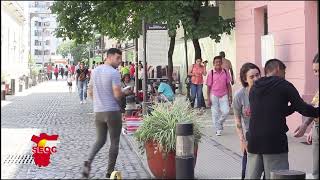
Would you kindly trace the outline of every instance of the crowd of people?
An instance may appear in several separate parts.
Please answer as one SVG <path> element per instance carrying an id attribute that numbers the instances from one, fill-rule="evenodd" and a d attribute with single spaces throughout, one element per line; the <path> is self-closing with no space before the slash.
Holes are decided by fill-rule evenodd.
<path id="1" fill-rule="evenodd" d="M 310 118 L 298 127 L 294 133 L 295 138 L 303 136 L 308 126 L 313 123 L 313 131 L 308 136 L 308 143 L 312 140 L 313 148 L 313 176 L 318 179 L 319 149 L 319 109 L 318 105 L 319 93 L 315 95 L 312 105 L 303 101 L 294 85 L 285 79 L 286 66 L 281 60 L 271 59 L 266 62 L 263 77 L 259 67 L 252 63 L 244 63 L 240 70 L 240 80 L 242 87 L 233 96 L 232 89 L 234 82 L 233 70 L 230 61 L 225 58 L 225 54 L 222 52 L 212 60 L 213 66 L 212 70 L 207 70 L 207 62 L 202 62 L 202 59 L 196 59 L 189 72 L 191 87 L 191 97 L 192 106 L 202 111 L 205 103 L 202 92 L 203 84 L 207 85 L 207 106 L 211 108 L 213 124 L 217 136 L 221 136 L 223 131 L 223 125 L 230 110 L 233 109 L 237 132 L 240 142 L 240 148 L 243 153 L 242 172 L 242 178 L 256 179 L 263 176 L 269 180 L 271 170 L 289 170 L 288 153 L 288 147 L 286 117 L 290 115 L 296 111 L 302 115 Z M 123 97 L 134 94 L 136 80 L 140 81 L 143 77 L 139 72 L 143 72 L 143 66 L 139 62 L 138 80 L 135 76 L 135 64 L 122 61 L 122 52 L 118 49 L 112 48 L 107 51 L 103 64 L 95 65 L 90 77 L 82 62 L 75 71 L 81 104 L 86 101 L 87 95 L 93 99 L 93 105 L 97 134 L 97 139 L 91 150 L 88 159 L 84 164 L 83 176 L 88 178 L 92 162 L 96 154 L 105 143 L 107 134 L 109 130 L 111 144 L 109 155 L 109 162 L 106 177 L 110 177 L 115 165 L 119 149 L 119 141 L 122 127 L 121 112 L 121 102 Z M 161 102 L 174 101 L 175 97 L 170 85 L 163 82 L 158 82 L 154 84 L 156 88 L 156 101 Z M 319 59 L 317 54 L 313 61 L 313 70 L 316 76 L 319 77 Z M 86 85 L 89 80 L 88 91 Z M 207 76 L 205 82 L 203 76 Z"/>
<path id="2" fill-rule="evenodd" d="M 240 70 L 240 80 L 243 87 L 237 91 L 233 98 L 232 87 L 234 83 L 234 76 L 230 60 L 225 58 L 225 54 L 222 50 L 213 60 L 213 70 L 207 71 L 207 61 L 202 62 L 202 59 L 196 59 L 194 64 L 189 68 L 188 73 L 191 91 L 191 104 L 192 108 L 199 108 L 199 112 L 203 111 L 205 106 L 211 107 L 212 117 L 215 130 L 217 136 L 221 136 L 223 131 L 223 125 L 232 107 L 236 126 L 236 130 L 240 140 L 240 148 L 243 153 L 242 172 L 242 179 L 246 178 L 253 179 L 260 179 L 262 175 L 266 178 L 270 179 L 270 172 L 273 170 L 285 170 L 289 169 L 288 156 L 288 144 L 286 132 L 289 130 L 286 124 L 286 117 L 296 111 L 303 115 L 310 118 L 299 126 L 295 131 L 294 137 L 300 137 L 304 135 L 308 126 L 312 123 L 314 124 L 312 131 L 307 135 L 307 142 L 313 144 L 313 176 L 319 179 L 319 106 L 319 92 L 316 93 L 311 105 L 306 103 L 300 96 L 293 84 L 285 80 L 286 65 L 278 59 L 271 59 L 267 61 L 264 67 L 264 78 L 258 66 L 252 63 L 247 63 L 243 64 Z M 319 76 L 319 58 L 317 53 L 313 61 L 313 70 L 317 79 Z M 203 84 L 207 85 L 207 105 L 204 105 L 203 90 Z M 206 76 L 206 83 L 204 81 L 204 76 Z"/>

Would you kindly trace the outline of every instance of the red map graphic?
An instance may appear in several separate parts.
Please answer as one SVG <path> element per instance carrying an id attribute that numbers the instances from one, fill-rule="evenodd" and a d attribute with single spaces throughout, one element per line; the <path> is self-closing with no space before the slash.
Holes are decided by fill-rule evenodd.
<path id="1" fill-rule="evenodd" d="M 34 152 L 33 154 L 34 160 L 36 165 L 40 167 L 45 167 L 49 165 L 50 163 L 50 155 L 53 154 L 49 151 L 50 152 Z M 45 133 L 41 133 L 40 136 L 37 136 L 33 135 L 31 139 L 31 141 L 35 142 L 37 145 L 38 148 L 39 146 L 39 142 L 42 140 L 49 140 L 53 141 L 58 139 L 58 135 L 48 135 Z"/>

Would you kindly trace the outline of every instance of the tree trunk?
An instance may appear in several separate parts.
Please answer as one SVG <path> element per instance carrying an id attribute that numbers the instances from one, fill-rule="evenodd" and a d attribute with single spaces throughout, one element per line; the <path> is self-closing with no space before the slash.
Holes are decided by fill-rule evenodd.
<path id="1" fill-rule="evenodd" d="M 170 43 L 168 53 L 168 76 L 169 84 L 172 88 L 173 86 L 172 82 L 173 80 L 173 76 L 172 78 L 173 70 L 173 60 L 172 58 L 174 50 L 175 44 L 175 40 L 176 34 L 174 34 L 174 35 L 170 37 Z"/>
<path id="2" fill-rule="evenodd" d="M 195 60 L 201 58 L 201 48 L 199 43 L 199 39 L 193 39 L 193 41 L 192 39 L 195 51 Z"/>

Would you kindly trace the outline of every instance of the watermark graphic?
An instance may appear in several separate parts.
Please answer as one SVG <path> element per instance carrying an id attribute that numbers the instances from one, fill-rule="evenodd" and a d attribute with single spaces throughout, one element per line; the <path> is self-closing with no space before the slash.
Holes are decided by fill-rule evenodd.
<path id="1" fill-rule="evenodd" d="M 58 135 L 49 135 L 45 133 L 40 133 L 40 136 L 33 135 L 31 139 L 31 141 L 37 144 L 37 145 L 32 147 L 32 151 L 35 164 L 40 167 L 47 167 L 50 163 L 50 155 L 57 152 L 57 150 L 56 146 L 49 146 L 50 142 L 54 142 L 58 140 Z"/>

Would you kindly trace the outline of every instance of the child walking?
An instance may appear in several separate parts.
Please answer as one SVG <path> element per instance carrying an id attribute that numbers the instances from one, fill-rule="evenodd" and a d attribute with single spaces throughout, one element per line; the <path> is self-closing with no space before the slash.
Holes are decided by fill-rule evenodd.
<path id="1" fill-rule="evenodd" d="M 71 94 L 72 90 L 72 75 L 70 74 L 68 74 L 67 83 L 69 87 L 69 91 Z"/>

